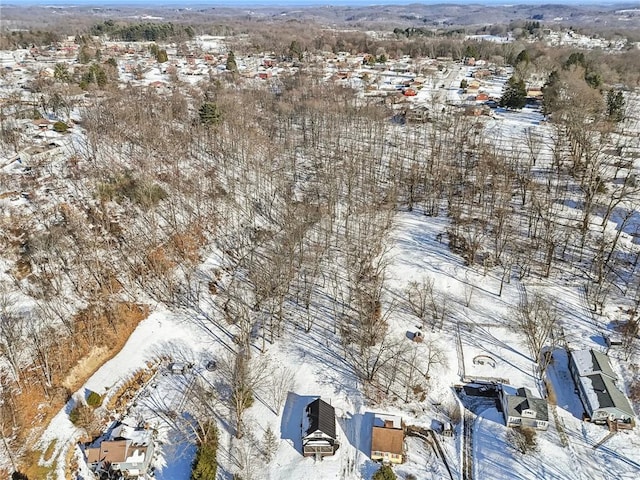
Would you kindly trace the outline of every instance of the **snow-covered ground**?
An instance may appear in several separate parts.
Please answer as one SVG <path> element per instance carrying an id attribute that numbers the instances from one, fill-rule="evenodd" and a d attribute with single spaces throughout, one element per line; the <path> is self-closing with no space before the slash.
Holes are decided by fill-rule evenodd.
<path id="1" fill-rule="evenodd" d="M 535 365 L 521 335 L 513 328 L 512 315 L 524 292 L 540 290 L 558 299 L 566 342 L 573 348 L 603 348 L 602 336 L 587 307 L 582 285 L 562 285 L 552 282 L 523 283 L 512 277 L 503 285 L 500 271 L 469 266 L 449 249 L 446 232 L 450 221 L 445 217 L 427 217 L 418 210 L 395 215 L 385 286 L 385 302 L 404 302 L 409 282 L 432 278 L 437 297 L 446 305 L 447 314 L 441 325 L 423 329 L 425 341 L 415 347 L 424 353 L 430 344 L 439 346 L 443 356 L 430 373 L 424 400 L 390 396 L 379 405 L 368 404 L 354 372 L 340 354 L 335 335 L 321 318 L 309 332 L 291 326 L 266 353 L 253 352 L 274 372 L 285 369 L 294 376 L 283 404 L 279 408 L 266 392 L 259 392 L 244 421 L 250 428 L 243 441 L 234 440 L 229 411 L 223 404 L 216 406 L 216 421 L 220 430 L 219 478 L 229 478 L 238 471 L 246 478 L 285 479 L 369 479 L 378 467 L 370 460 L 372 412 L 398 414 L 409 424 L 429 428 L 437 421 L 448 421 L 452 406 L 457 404 L 452 387 L 465 379 L 490 380 L 502 379 L 517 387 L 527 387 L 541 397 L 545 393 L 536 376 Z M 187 480 L 195 446 L 168 420 L 167 411 L 180 413 L 196 382 L 218 383 L 221 373 L 204 369 L 209 360 L 227 356 L 229 341 L 219 324 L 184 312 L 171 312 L 158 305 L 153 313 L 139 325 L 120 353 L 97 371 L 55 417 L 35 446 L 45 450 L 55 440 L 54 458 L 64 458 L 68 449 L 75 448 L 82 478 L 91 478 L 77 443 L 82 433 L 69 422 L 68 414 L 76 402 L 92 390 L 109 398 L 130 375 L 147 365 L 160 362 L 159 374 L 142 391 L 127 413 L 157 427 L 162 444 L 156 464 L 156 478 L 163 480 Z M 619 433 L 595 451 L 592 447 L 607 434 L 604 428 L 582 422 L 582 408 L 560 350 L 547 374 L 556 394 L 558 423 L 551 417 L 549 430 L 538 434 L 539 452 L 523 455 L 514 451 L 508 443 L 501 413 L 491 406 L 478 412 L 473 443 L 475 478 L 482 479 L 634 479 L 640 469 L 640 434 L 636 431 Z M 336 408 L 339 448 L 336 455 L 319 462 L 301 456 L 301 423 L 304 406 L 319 396 Z M 500 141 L 505 149 L 516 148 L 526 131 L 534 131 L 543 136 L 549 133 L 539 109 L 527 107 L 517 112 L 497 109 L 491 118 L 483 118 L 484 134 Z M 458 85 L 472 70 L 455 64 L 429 81 L 411 101 L 430 105 L 435 102 L 460 104 L 465 99 Z M 422 439 L 408 438 L 408 462 L 394 469 L 403 475 L 412 474 L 422 480 L 447 478 L 445 464 Z M 408 337 L 419 328 L 417 318 L 401 307 L 390 316 L 388 336 L 414 347 Z M 462 431 L 458 427 L 456 439 L 441 438 L 444 454 L 455 476 L 461 474 Z M 258 445 L 269 427 L 278 436 L 277 449 L 268 463 Z M 184 375 L 166 375 L 167 358 L 195 366 Z M 484 83 L 488 94 L 499 96 L 507 76 Z M 156 65 L 147 72 L 142 84 L 168 80 Z M 14 195 L 0 202 L 26 208 L 29 202 Z M 205 275 L 218 265 L 214 254 L 199 269 Z M 4 172 L 20 170 L 14 158 L 8 159 Z M 557 213 L 567 215 L 576 208 L 559 204 Z M 219 48 L 219 38 L 210 38 L 207 47 Z M 58 479 L 65 478 L 63 461 L 58 464 Z M 541 155 L 549 154 L 547 146 L 541 146 Z M 489 357 L 493 361 L 481 363 L 476 359 Z M 399 77 L 388 72 L 386 80 Z M 563 445 L 563 434 L 569 438 Z"/>
<path id="2" fill-rule="evenodd" d="M 295 330 L 288 332 L 287 338 L 269 350 L 270 363 L 290 369 L 295 375 L 295 382 L 280 412 L 267 403 L 255 402 L 245 420 L 258 440 L 269 425 L 280 439 L 271 463 L 260 468 L 260 477 L 267 479 L 368 479 L 377 468 L 369 458 L 372 411 L 400 414 L 406 423 L 430 427 L 433 420 L 446 420 L 436 405 L 454 401 L 450 386 L 460 382 L 460 375 L 507 378 L 513 386 L 526 386 L 538 392 L 531 361 L 521 339 L 508 325 L 510 308 L 517 303 L 522 287 L 515 280 L 505 286 L 499 297 L 499 278 L 465 266 L 437 236 L 447 227 L 447 218 L 429 217 L 413 212 L 398 214 L 393 236 L 392 262 L 388 281 L 390 293 L 400 295 L 409 281 L 431 275 L 439 292 L 449 297 L 450 317 L 443 329 L 431 333 L 446 349 L 446 366 L 435 370 L 426 402 L 382 404 L 373 408 L 366 405 L 354 376 L 342 359 L 323 343 L 322 336 Z M 493 407 L 479 413 L 474 435 L 474 457 L 476 478 L 513 479 L 633 478 L 640 466 L 640 438 L 636 432 L 621 433 L 595 452 L 591 447 L 607 433 L 604 428 L 583 423 L 579 418 L 581 407 L 566 370 L 559 363 L 551 369 L 550 379 L 557 388 L 559 416 L 570 439 L 569 447 L 563 448 L 552 420 L 549 431 L 539 433 L 539 452 L 524 456 L 514 451 L 505 439 L 506 431 L 501 414 Z M 203 367 L 207 359 L 224 356 L 224 348 L 187 319 L 160 309 L 142 322 L 119 354 L 95 373 L 79 391 L 79 396 L 90 390 L 108 395 L 128 374 L 161 356 L 170 356 L 177 361 L 194 363 L 193 377 L 214 378 Z M 161 431 L 163 457 L 158 459 L 156 478 L 176 480 L 187 478 L 194 450 L 152 414 L 159 402 L 177 409 L 184 400 L 184 391 L 175 388 L 175 376 L 159 374 L 148 400 L 139 401 L 129 414 L 150 418 Z M 305 406 L 319 395 L 336 408 L 340 447 L 336 455 L 319 462 L 301 456 L 301 417 Z M 446 472 L 441 461 L 422 440 L 413 437 L 407 441 L 409 462 L 396 468 L 397 472 L 411 473 L 424 480 L 442 479 Z M 74 448 L 80 432 L 68 421 L 68 406 L 54 418 L 41 440 L 43 449 L 55 438 L 62 455 L 66 448 Z M 223 478 L 239 469 L 238 452 L 259 456 L 255 450 L 233 440 L 223 420 L 221 427 L 220 471 Z M 563 298 L 567 327 L 588 323 L 588 312 L 580 303 L 582 296 L 565 289 Z M 415 321 L 405 313 L 393 317 L 390 335 L 401 336 L 415 328 Z M 445 454 L 456 472 L 461 438 L 443 440 Z M 496 367 L 474 364 L 476 355 L 487 355 L 496 360 Z M 599 346 L 586 335 L 571 340 L 581 347 Z M 459 329 L 462 342 L 463 366 L 455 348 Z M 59 478 L 65 478 L 61 468 Z"/>

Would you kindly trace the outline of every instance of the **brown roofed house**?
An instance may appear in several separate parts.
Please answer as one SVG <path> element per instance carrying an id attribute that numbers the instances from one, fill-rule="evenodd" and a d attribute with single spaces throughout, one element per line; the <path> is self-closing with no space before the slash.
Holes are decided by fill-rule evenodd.
<path id="1" fill-rule="evenodd" d="M 84 448 L 87 462 L 92 470 L 97 473 L 120 471 L 126 477 L 144 475 L 150 470 L 154 449 L 153 431 L 129 426 L 125 424 L 119 424 L 113 430 L 108 439 L 104 439 L 91 446 Z"/>
<path id="2" fill-rule="evenodd" d="M 375 414 L 372 432 L 372 436 L 371 459 L 375 461 L 381 461 L 384 463 L 392 463 L 399 464 L 404 462 L 404 428 L 401 417 L 392 415 Z"/>
<path id="3" fill-rule="evenodd" d="M 44 129 L 44 130 L 48 129 L 48 128 L 51 123 L 50 121 L 44 118 L 40 118 L 33 120 L 33 122 L 32 123 L 40 129 Z"/>

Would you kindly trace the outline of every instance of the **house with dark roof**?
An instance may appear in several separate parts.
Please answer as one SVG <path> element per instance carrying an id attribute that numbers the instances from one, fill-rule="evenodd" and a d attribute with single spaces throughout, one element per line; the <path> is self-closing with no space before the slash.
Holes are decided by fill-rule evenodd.
<path id="1" fill-rule="evenodd" d="M 586 413 L 590 418 L 592 422 L 602 424 L 612 421 L 635 425 L 635 414 L 626 396 L 617 386 L 618 377 L 612 369 L 608 356 L 595 350 L 580 350 L 569 352 L 569 369 L 577 388 L 578 394 L 583 404 Z"/>
<path id="2" fill-rule="evenodd" d="M 329 404 L 319 398 L 307 405 L 303 419 L 302 426 L 303 438 L 302 436 L 303 453 L 304 457 L 313 456 L 319 459 L 325 456 L 329 456 L 334 455 L 339 446 L 336 433 L 336 421 L 334 408 Z"/>
<path id="3" fill-rule="evenodd" d="M 534 428 L 538 430 L 547 430 L 549 421 L 548 408 L 546 400 L 534 396 L 528 388 L 520 388 L 516 389 L 508 385 L 502 385 L 500 396 L 500 400 L 506 426 L 509 427 L 527 427 Z"/>
<path id="4" fill-rule="evenodd" d="M 371 459 L 375 461 L 381 461 L 384 463 L 391 463 L 398 464 L 403 463 L 405 451 L 404 448 L 404 440 L 405 434 L 401 417 L 392 415 L 375 414 L 372 433 Z"/>

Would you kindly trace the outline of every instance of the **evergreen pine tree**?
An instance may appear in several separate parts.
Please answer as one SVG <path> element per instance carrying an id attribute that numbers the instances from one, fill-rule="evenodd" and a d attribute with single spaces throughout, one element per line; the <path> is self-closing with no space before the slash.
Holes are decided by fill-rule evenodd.
<path id="1" fill-rule="evenodd" d="M 624 112 L 626 103 L 623 95 L 621 91 L 614 91 L 612 88 L 607 94 L 607 112 L 610 119 L 616 122 L 621 122 L 624 118 Z"/>
<path id="2" fill-rule="evenodd" d="M 210 126 L 216 124 L 220 121 L 221 115 L 220 111 L 216 103 L 212 102 L 206 102 L 200 107 L 199 112 L 200 122 L 205 125 Z"/>
<path id="3" fill-rule="evenodd" d="M 192 465 L 191 480 L 212 480 L 216 478 L 217 466 L 217 457 L 218 435 L 215 425 L 209 424 L 206 428 L 206 435 L 202 442 L 198 445 L 198 449 Z"/>
<path id="4" fill-rule="evenodd" d="M 303 52 L 302 48 L 300 44 L 297 40 L 293 40 L 290 45 L 289 48 L 289 55 L 292 59 L 294 58 L 301 61 L 303 58 Z"/>
<path id="5" fill-rule="evenodd" d="M 227 58 L 226 67 L 227 70 L 234 73 L 238 71 L 237 66 L 237 65 L 234 53 L 230 51 Z"/>
<path id="6" fill-rule="evenodd" d="M 517 64 L 523 62 L 527 64 L 529 64 L 530 60 L 530 57 L 528 52 L 525 48 L 517 55 L 515 63 Z"/>
<path id="7" fill-rule="evenodd" d="M 557 106 L 560 84 L 560 79 L 558 71 L 554 69 L 549 76 L 547 81 L 542 89 L 543 96 L 542 113 L 546 116 L 550 115 L 555 110 Z"/>
<path id="8" fill-rule="evenodd" d="M 57 63 L 54 68 L 54 78 L 62 82 L 68 82 L 70 79 L 70 73 L 67 65 L 63 63 Z"/>
<path id="9" fill-rule="evenodd" d="M 384 465 L 373 475 L 372 480 L 396 480 L 397 478 L 391 467 L 387 465 Z"/>
<path id="10" fill-rule="evenodd" d="M 160 51 L 159 49 L 156 55 L 156 58 L 158 62 L 159 63 L 163 63 L 168 61 L 168 56 L 166 50 L 162 49 Z"/>
<path id="11" fill-rule="evenodd" d="M 513 76 L 507 82 L 500 102 L 500 106 L 513 109 L 522 109 L 526 104 L 526 87 L 524 81 Z"/>
<path id="12" fill-rule="evenodd" d="M 278 446 L 277 442 L 278 440 L 272 429 L 270 424 L 265 431 L 263 438 L 263 446 L 265 457 L 266 462 L 269 463 L 272 459 L 276 451 Z"/>

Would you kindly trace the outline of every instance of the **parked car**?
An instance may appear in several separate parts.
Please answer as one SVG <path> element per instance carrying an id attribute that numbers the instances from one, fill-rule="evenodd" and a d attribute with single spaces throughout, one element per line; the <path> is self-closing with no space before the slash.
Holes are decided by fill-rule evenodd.
<path id="1" fill-rule="evenodd" d="M 193 367 L 193 363 L 181 362 L 171 362 L 167 367 L 167 372 L 171 374 L 181 374 L 183 375 L 191 371 Z"/>

